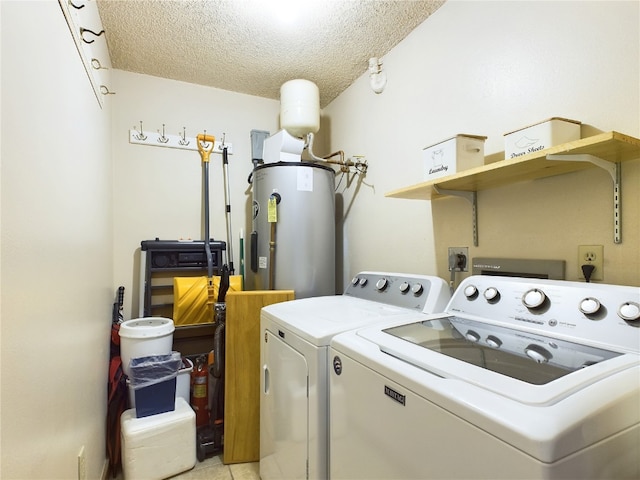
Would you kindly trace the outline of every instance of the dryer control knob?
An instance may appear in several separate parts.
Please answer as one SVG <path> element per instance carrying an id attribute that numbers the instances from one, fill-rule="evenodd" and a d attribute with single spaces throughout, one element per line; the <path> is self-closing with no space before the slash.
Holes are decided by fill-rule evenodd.
<path id="1" fill-rule="evenodd" d="M 544 348 L 535 344 L 531 344 L 525 348 L 525 354 L 538 363 L 547 363 L 552 357 L 551 353 Z"/>
<path id="2" fill-rule="evenodd" d="M 356 286 L 359 282 L 359 278 L 356 276 L 352 278 L 351 282 L 353 286 Z"/>
<path id="3" fill-rule="evenodd" d="M 579 310 L 583 313 L 587 315 L 591 315 L 596 313 L 600 310 L 601 306 L 600 301 L 593 297 L 587 297 L 580 301 Z"/>
<path id="4" fill-rule="evenodd" d="M 528 308 L 533 309 L 540 308 L 545 302 L 547 298 L 545 293 L 541 290 L 535 288 L 528 291 L 523 295 L 522 299 L 522 303 Z"/>
<path id="5" fill-rule="evenodd" d="M 633 302 L 625 302 L 619 307 L 618 312 L 619 317 L 626 321 L 636 321 L 640 320 L 640 304 Z"/>
<path id="6" fill-rule="evenodd" d="M 500 294 L 496 287 L 490 287 L 485 290 L 483 296 L 484 294 L 485 299 L 490 302 L 495 302 L 500 299 Z"/>
<path id="7" fill-rule="evenodd" d="M 464 290 L 463 292 L 465 296 L 469 299 L 473 298 L 478 294 L 478 290 L 476 286 L 472 285 L 468 285 Z"/>
<path id="8" fill-rule="evenodd" d="M 358 282 L 358 284 L 362 287 L 364 287 L 367 283 L 368 282 L 367 278 L 360 278 Z"/>
<path id="9" fill-rule="evenodd" d="M 493 335 L 489 335 L 486 339 L 486 343 L 493 348 L 498 348 L 502 345 L 502 341 L 497 337 Z"/>
<path id="10" fill-rule="evenodd" d="M 399 287 L 400 292 L 403 293 L 403 294 L 408 292 L 410 288 L 410 287 L 409 283 L 405 281 L 406 282 L 402 282 L 402 283 Z"/>
<path id="11" fill-rule="evenodd" d="M 380 278 L 376 283 L 376 289 L 379 291 L 383 291 L 388 285 L 388 280 L 385 278 Z"/>
<path id="12" fill-rule="evenodd" d="M 423 285 L 419 283 L 415 283 L 412 287 L 411 290 L 413 294 L 417 296 L 421 295 L 424 290 L 424 289 Z"/>

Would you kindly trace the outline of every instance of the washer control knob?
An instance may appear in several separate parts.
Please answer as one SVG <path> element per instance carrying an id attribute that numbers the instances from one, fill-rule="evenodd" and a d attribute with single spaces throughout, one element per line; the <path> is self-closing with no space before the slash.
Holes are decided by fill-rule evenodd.
<path id="1" fill-rule="evenodd" d="M 404 294 L 408 292 L 410 288 L 409 282 L 403 281 L 399 287 L 400 292 Z"/>
<path id="2" fill-rule="evenodd" d="M 412 293 L 417 296 L 421 295 L 423 293 L 424 289 L 423 285 L 419 283 L 415 283 L 411 288 Z"/>
<path id="3" fill-rule="evenodd" d="M 545 302 L 547 298 L 545 293 L 543 291 L 536 288 L 532 288 L 524 294 L 522 298 L 522 302 L 527 308 L 532 309 L 536 309 L 541 307 Z"/>
<path id="4" fill-rule="evenodd" d="M 486 339 L 486 343 L 493 348 L 498 348 L 502 345 L 502 341 L 497 337 L 493 335 L 489 335 Z"/>
<path id="5" fill-rule="evenodd" d="M 362 287 L 364 287 L 368 282 L 367 278 L 363 278 L 365 277 L 359 279 L 358 284 Z"/>
<path id="6" fill-rule="evenodd" d="M 376 283 L 376 289 L 379 291 L 383 291 L 388 285 L 388 280 L 385 278 L 380 278 Z"/>
<path id="7" fill-rule="evenodd" d="M 464 290 L 463 292 L 465 296 L 469 299 L 471 299 L 478 295 L 478 290 L 476 286 L 474 285 L 468 285 Z"/>
<path id="8" fill-rule="evenodd" d="M 636 321 L 640 320 L 640 304 L 635 302 L 625 302 L 619 307 L 618 312 L 619 317 L 626 321 Z"/>
<path id="9" fill-rule="evenodd" d="M 468 330 L 465 335 L 466 339 L 470 341 L 475 343 L 479 341 L 481 337 L 480 336 L 478 333 L 472 330 Z"/>
<path id="10" fill-rule="evenodd" d="M 356 276 L 352 278 L 351 282 L 353 286 L 354 286 L 358 285 L 359 281 L 359 278 Z"/>
<path id="11" fill-rule="evenodd" d="M 599 300 L 593 297 L 587 297 L 580 301 L 579 310 L 584 314 L 588 315 L 592 315 L 596 313 L 600 310 L 601 306 Z"/>
<path id="12" fill-rule="evenodd" d="M 485 290 L 483 294 L 486 300 L 490 302 L 494 302 L 500 299 L 500 294 L 496 287 L 490 287 Z"/>
<path id="13" fill-rule="evenodd" d="M 525 348 L 525 354 L 538 363 L 547 363 L 552 357 L 551 353 L 547 350 L 539 345 L 531 344 Z"/>

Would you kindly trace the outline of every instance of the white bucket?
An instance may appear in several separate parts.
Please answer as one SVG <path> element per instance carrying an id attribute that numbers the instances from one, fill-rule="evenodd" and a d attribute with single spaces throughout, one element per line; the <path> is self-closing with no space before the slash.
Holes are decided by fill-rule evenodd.
<path id="1" fill-rule="evenodd" d="M 146 317 L 126 321 L 121 324 L 119 331 L 121 356 L 123 371 L 128 376 L 130 375 L 129 366 L 130 359 L 144 356 L 170 354 L 172 350 L 174 326 L 172 319 L 160 317 Z"/>
<path id="2" fill-rule="evenodd" d="M 310 81 L 302 79 L 297 79 L 288 81 L 281 86 L 280 93 L 281 108 L 280 113 L 280 121 L 281 127 L 294 137 L 302 138 L 309 133 L 315 133 L 319 130 L 320 124 L 319 90 L 316 84 Z"/>

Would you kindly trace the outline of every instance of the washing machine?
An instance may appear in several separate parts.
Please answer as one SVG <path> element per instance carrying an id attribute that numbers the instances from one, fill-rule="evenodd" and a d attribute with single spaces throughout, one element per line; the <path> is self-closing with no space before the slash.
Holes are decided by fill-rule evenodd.
<path id="1" fill-rule="evenodd" d="M 264 307 L 261 312 L 261 359 L 262 365 L 260 415 L 260 475 L 262 480 L 281 479 L 326 479 L 328 474 L 328 374 L 329 370 L 328 351 L 331 338 L 341 332 L 390 319 L 412 318 L 427 315 L 423 312 L 443 312 L 450 297 L 450 291 L 444 280 L 431 276 L 373 272 L 362 272 L 355 276 L 342 295 L 306 298 Z"/>
<path id="2" fill-rule="evenodd" d="M 337 335 L 331 340 L 330 407 L 330 479 L 406 479 L 427 478 L 450 479 L 607 479 L 640 478 L 640 289 L 636 287 L 491 276 L 471 276 L 461 282 L 443 313 L 429 318 L 399 319 Z"/>

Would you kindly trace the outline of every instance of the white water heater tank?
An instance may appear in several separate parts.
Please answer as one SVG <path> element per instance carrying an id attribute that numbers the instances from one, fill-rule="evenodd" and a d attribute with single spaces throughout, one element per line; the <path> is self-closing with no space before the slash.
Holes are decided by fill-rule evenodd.
<path id="1" fill-rule="evenodd" d="M 309 133 L 316 133 L 319 129 L 320 123 L 319 90 L 316 84 L 308 80 L 302 79 L 295 79 L 287 82 L 282 85 L 280 91 L 281 110 L 280 111 L 280 121 L 281 127 L 294 137 L 303 138 Z"/>

